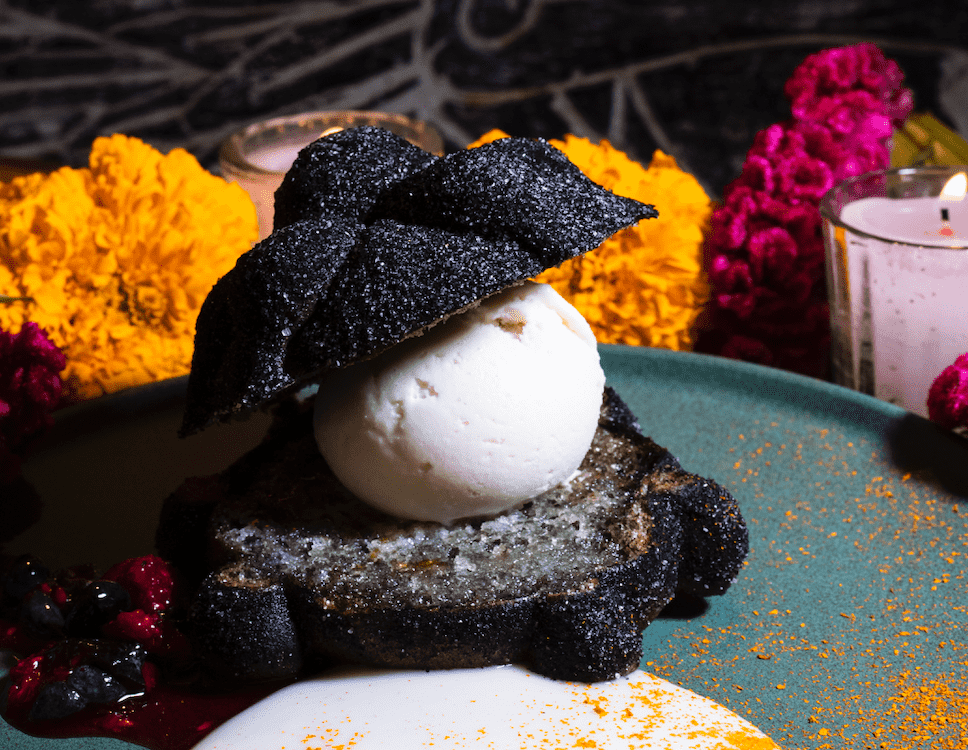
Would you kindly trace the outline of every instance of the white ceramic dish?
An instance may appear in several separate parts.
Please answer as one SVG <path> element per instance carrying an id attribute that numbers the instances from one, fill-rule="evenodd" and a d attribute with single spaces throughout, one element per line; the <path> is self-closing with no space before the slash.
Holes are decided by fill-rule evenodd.
<path id="1" fill-rule="evenodd" d="M 642 671 L 611 682 L 588 685 L 550 680 L 516 666 L 429 672 L 352 671 L 298 683 L 276 692 L 221 726 L 194 750 L 315 750 L 322 748 L 418 750 L 457 750 L 468 748 L 547 750 L 554 748 L 594 748 L 598 750 L 768 750 L 778 747 L 753 725 L 717 703 Z"/>

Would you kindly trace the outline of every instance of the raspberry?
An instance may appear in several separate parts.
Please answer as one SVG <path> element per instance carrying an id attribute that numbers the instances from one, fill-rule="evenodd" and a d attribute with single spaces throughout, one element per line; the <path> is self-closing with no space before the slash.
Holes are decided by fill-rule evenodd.
<path id="1" fill-rule="evenodd" d="M 171 605 L 173 594 L 173 580 L 170 567 L 162 558 L 153 555 L 131 559 L 113 566 L 105 573 L 104 579 L 115 581 L 124 586 L 131 596 L 133 608 L 149 613 L 164 611 Z"/>

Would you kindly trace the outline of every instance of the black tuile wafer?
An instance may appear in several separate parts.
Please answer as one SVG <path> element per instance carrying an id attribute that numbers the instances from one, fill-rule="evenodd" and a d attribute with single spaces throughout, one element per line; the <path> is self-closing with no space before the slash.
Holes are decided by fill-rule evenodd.
<path id="1" fill-rule="evenodd" d="M 376 127 L 346 129 L 303 148 L 277 194 L 276 231 L 241 259 L 213 288 L 199 314 L 182 434 L 186 435 L 250 410 L 328 370 L 375 354 L 488 296 L 594 248 L 618 230 L 657 215 L 653 206 L 611 193 L 590 180 L 558 150 L 543 140 L 509 138 L 439 158 L 427 154 L 403 139 Z"/>

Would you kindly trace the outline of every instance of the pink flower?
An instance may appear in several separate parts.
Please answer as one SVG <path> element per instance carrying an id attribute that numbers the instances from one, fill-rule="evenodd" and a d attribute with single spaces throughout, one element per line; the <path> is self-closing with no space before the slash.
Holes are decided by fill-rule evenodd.
<path id="1" fill-rule="evenodd" d="M 902 72 L 871 43 L 819 52 L 805 59 L 784 87 L 791 102 L 792 119 L 766 128 L 755 137 L 740 176 L 725 188 L 721 206 L 712 215 L 706 245 L 712 295 L 710 326 L 697 348 L 817 375 L 825 374 L 826 347 L 829 339 L 819 201 L 828 190 L 847 177 L 888 166 L 890 130 L 911 112 L 911 93 L 901 88 Z"/>
<path id="2" fill-rule="evenodd" d="M 58 373 L 65 368 L 66 362 L 64 355 L 46 336 L 36 324 L 27 322 L 17 335 L 0 331 L 0 484 L 14 480 L 19 473 L 20 455 L 28 439 L 39 433 L 53 422 L 51 414 L 59 401 L 62 383 Z"/>
<path id="3" fill-rule="evenodd" d="M 822 51 L 807 57 L 790 78 L 785 87 L 785 92 L 791 103 L 791 110 L 795 118 L 800 120 L 821 119 L 815 115 L 825 107 L 824 100 L 843 98 L 849 91 L 861 92 L 877 102 L 869 109 L 881 111 L 895 122 L 900 122 L 909 114 L 912 103 L 911 91 L 901 88 L 903 73 L 895 62 L 886 58 L 876 46 L 870 43 Z"/>
<path id="4" fill-rule="evenodd" d="M 927 404 L 931 420 L 948 429 L 968 429 L 968 353 L 960 356 L 935 379 L 929 390 Z"/>
<path id="5" fill-rule="evenodd" d="M 795 128 L 803 140 L 804 148 L 808 154 L 830 165 L 835 165 L 844 159 L 848 154 L 843 143 L 836 138 L 830 129 L 816 123 L 801 121 L 796 121 Z"/>
<path id="6" fill-rule="evenodd" d="M 779 176 L 771 160 L 765 156 L 753 153 L 749 153 L 737 183 L 747 188 L 754 193 L 772 194 L 779 188 Z"/>
<path id="7" fill-rule="evenodd" d="M 772 277 L 777 284 L 782 285 L 794 271 L 796 265 L 797 247 L 789 233 L 782 226 L 774 226 L 758 230 L 751 235 L 747 243 L 751 266 L 754 278 L 761 282 Z"/>
<path id="8" fill-rule="evenodd" d="M 793 239 L 798 249 L 798 256 L 800 260 L 800 267 L 818 274 L 823 268 L 825 257 L 825 251 L 823 243 L 821 218 L 818 210 L 811 204 L 802 203 L 797 205 L 783 207 L 782 218 L 782 224 Z"/>
<path id="9" fill-rule="evenodd" d="M 733 183 L 733 188 L 724 197 L 724 204 L 712 214 L 710 221 L 710 230 L 706 237 L 707 247 L 714 252 L 731 252 L 742 248 L 747 236 L 747 224 L 750 216 L 758 210 L 757 193 L 754 189 L 741 185 L 738 181 Z"/>
<path id="10" fill-rule="evenodd" d="M 822 160 L 811 157 L 805 152 L 797 152 L 780 161 L 776 168 L 780 178 L 781 192 L 788 196 L 791 202 L 796 203 L 801 201 L 818 202 L 827 191 L 834 186 L 833 172 L 830 166 Z"/>

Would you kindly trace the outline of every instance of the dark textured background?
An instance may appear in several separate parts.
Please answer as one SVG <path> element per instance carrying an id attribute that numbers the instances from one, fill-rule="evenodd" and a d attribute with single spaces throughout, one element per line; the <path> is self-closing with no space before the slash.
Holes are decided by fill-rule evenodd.
<path id="1" fill-rule="evenodd" d="M 796 65 L 814 50 L 864 40 L 874 41 L 904 69 L 919 110 L 929 110 L 964 133 L 968 132 L 968 2 L 956 0 L 917 3 L 910 0 L 720 0 L 634 2 L 630 0 L 352 0 L 345 2 L 277 0 L 0 0 L 0 156 L 38 158 L 77 166 L 85 163 L 93 137 L 117 131 L 140 136 L 162 150 L 184 145 L 212 169 L 219 142 L 239 126 L 273 115 L 319 109 L 381 109 L 407 113 L 433 122 L 455 149 L 494 126 L 518 135 L 557 137 L 567 132 L 602 138 L 646 161 L 657 146 L 671 153 L 716 196 L 737 173 L 755 132 L 789 114 L 781 87 Z"/>

